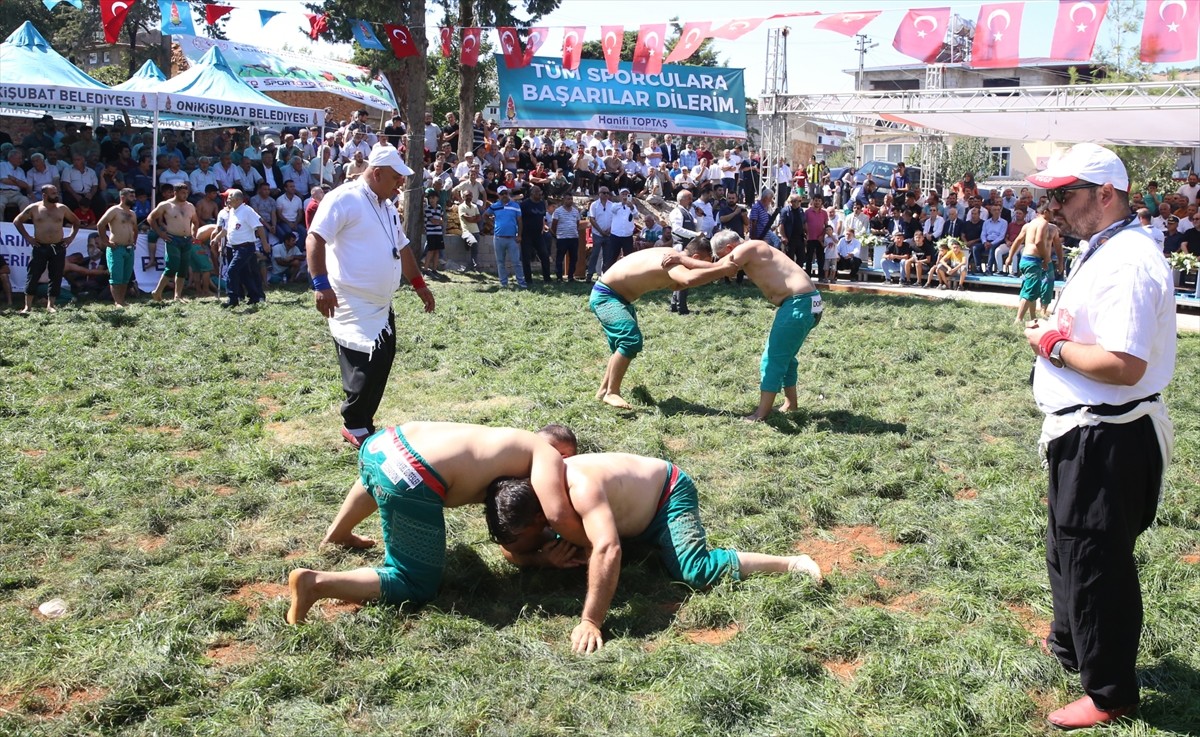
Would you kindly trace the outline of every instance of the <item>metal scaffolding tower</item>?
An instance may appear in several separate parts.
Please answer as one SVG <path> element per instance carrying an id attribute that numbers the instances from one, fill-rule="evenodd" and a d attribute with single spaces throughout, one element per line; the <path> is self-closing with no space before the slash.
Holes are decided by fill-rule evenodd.
<path id="1" fill-rule="evenodd" d="M 774 162 L 780 156 L 788 157 L 788 115 L 775 112 L 775 103 L 778 98 L 788 93 L 787 69 L 787 38 L 790 32 L 787 27 L 769 29 L 766 56 L 766 74 L 758 111 L 761 128 L 761 148 L 765 159 L 763 172 L 764 180 L 773 182 L 775 170 Z"/>

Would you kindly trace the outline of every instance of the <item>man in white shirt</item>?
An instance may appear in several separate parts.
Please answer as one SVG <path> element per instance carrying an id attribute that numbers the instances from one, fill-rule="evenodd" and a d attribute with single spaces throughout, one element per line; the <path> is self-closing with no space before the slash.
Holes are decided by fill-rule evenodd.
<path id="1" fill-rule="evenodd" d="M 296 192 L 301 193 L 309 192 L 314 184 L 313 177 L 308 168 L 308 163 L 302 156 L 293 156 L 288 165 L 283 168 L 282 177 L 284 182 L 292 181 L 295 185 Z"/>
<path id="2" fill-rule="evenodd" d="M 711 238 L 717 226 L 717 221 L 713 207 L 717 187 L 708 187 L 701 190 L 699 198 L 693 204 L 693 209 L 696 214 L 697 226 L 701 233 Z M 720 192 L 725 193 L 722 187 Z"/>
<path id="3" fill-rule="evenodd" d="M 423 140 L 426 162 L 431 161 L 439 148 L 442 135 L 441 128 L 433 122 L 433 116 L 431 112 L 426 112 L 424 117 Z"/>
<path id="4" fill-rule="evenodd" d="M 847 227 L 845 233 L 836 246 L 838 258 L 837 263 L 837 269 L 848 268 L 850 272 L 850 281 L 859 281 L 859 270 L 862 264 L 861 253 L 861 243 L 856 237 L 856 230 L 852 227 Z"/>
<path id="5" fill-rule="evenodd" d="M 20 149 L 14 148 L 9 150 L 6 159 L 0 163 L 0 216 L 9 205 L 16 205 L 20 213 L 30 204 L 31 187 L 22 165 L 23 161 L 23 155 Z M 62 190 L 65 198 L 66 187 L 62 186 Z"/>
<path id="6" fill-rule="evenodd" d="M 870 233 L 870 220 L 864 212 L 861 204 L 855 202 L 852 206 L 852 212 L 844 220 L 842 224 L 842 228 L 852 228 L 855 233 Z"/>
<path id="7" fill-rule="evenodd" d="M 1184 183 L 1177 189 L 1177 194 L 1187 198 L 1189 204 L 1200 204 L 1200 178 L 1194 171 L 1188 175 L 1185 185 Z"/>
<path id="8" fill-rule="evenodd" d="M 610 191 L 608 187 L 601 185 L 598 190 L 598 198 L 589 205 L 587 218 L 591 228 L 592 249 L 588 258 L 585 280 L 590 282 L 594 274 L 602 275 L 604 271 L 612 264 L 606 260 L 609 250 L 608 243 L 615 204 L 610 198 Z"/>
<path id="9" fill-rule="evenodd" d="M 297 244 L 297 239 L 295 233 L 288 233 L 283 239 L 272 246 L 270 272 L 270 277 L 269 281 L 273 284 L 288 282 L 292 283 L 308 279 L 304 253 Z"/>
<path id="10" fill-rule="evenodd" d="M 181 163 L 179 158 L 172 155 L 169 159 L 168 169 L 159 172 L 159 186 L 169 183 L 173 187 L 180 184 L 190 184 L 189 174 L 181 169 Z"/>
<path id="11" fill-rule="evenodd" d="M 1065 729 L 1087 728 L 1116 721 L 1134 712 L 1140 697 L 1136 665 L 1143 615 L 1135 547 L 1137 537 L 1154 521 L 1164 475 L 1173 444 L 1173 426 L 1160 396 L 1171 380 L 1176 361 L 1176 305 L 1170 268 L 1150 237 L 1130 218 L 1128 170 L 1114 153 L 1092 143 L 1077 144 L 1045 170 L 1027 179 L 1050 192 L 1050 209 L 1063 234 L 1089 241 L 1090 249 L 1077 260 L 1049 321 L 1029 323 L 1025 338 L 1037 356 L 1033 376 L 1033 396 L 1045 416 L 1039 445 L 1049 472 L 1047 562 L 1054 618 L 1042 648 L 1068 669 L 1079 671 L 1085 696 L 1048 716 L 1050 724 Z"/>
<path id="12" fill-rule="evenodd" d="M 925 234 L 926 240 L 930 243 L 934 243 L 941 238 L 945 227 L 946 219 L 932 210 L 931 211 L 922 226 L 922 230 Z"/>
<path id="13" fill-rule="evenodd" d="M 227 245 L 232 251 L 232 258 L 228 267 L 228 301 L 222 304 L 223 308 L 237 306 L 243 296 L 248 296 L 250 305 L 265 300 L 255 248 L 256 241 L 260 243 L 264 252 L 270 253 L 266 231 L 256 211 L 248 206 L 245 193 L 237 188 L 225 192 L 227 206 L 218 216 L 217 231 L 212 238 L 219 244 Z"/>
<path id="14" fill-rule="evenodd" d="M 239 169 L 232 163 L 230 154 L 226 153 L 221 155 L 219 163 L 213 167 L 213 173 L 218 190 L 222 192 L 236 187 Z"/>
<path id="15" fill-rule="evenodd" d="M 198 158 L 198 167 L 188 177 L 193 196 L 198 199 L 203 197 L 209 185 L 217 186 L 220 190 L 215 172 L 210 168 L 211 160 L 208 156 Z"/>
<path id="16" fill-rule="evenodd" d="M 357 449 L 368 435 L 374 432 L 374 415 L 384 394 L 396 350 L 395 324 L 391 308 L 392 298 L 405 273 L 428 313 L 435 308 L 434 298 L 424 282 L 392 201 L 407 176 L 414 174 L 394 147 L 380 145 L 371 151 L 367 170 L 358 181 L 336 189 L 324 197 L 307 235 L 308 262 L 317 311 L 327 319 L 337 350 L 346 400 L 341 406 L 343 438 Z"/>
<path id="17" fill-rule="evenodd" d="M 606 269 L 611 267 L 622 256 L 626 256 L 634 252 L 633 237 L 636 225 L 637 208 L 632 204 L 630 190 L 623 187 L 619 192 L 619 199 L 612 209 L 609 229 L 610 235 L 604 255 L 604 264 Z"/>
<path id="18" fill-rule="evenodd" d="M 305 242 L 307 234 L 304 221 L 303 210 L 303 199 L 297 194 L 295 180 L 286 180 L 284 187 L 284 191 L 276 200 L 276 216 L 275 231 L 276 235 L 281 241 L 289 234 L 296 234 L 297 243 Z"/>
<path id="19" fill-rule="evenodd" d="M 354 159 L 355 152 L 361 152 L 363 159 L 369 158 L 371 150 L 371 145 L 366 141 L 365 132 L 361 130 L 357 130 L 353 132 L 350 140 L 344 145 L 341 151 L 341 155 L 343 163 L 347 163 Z"/>
<path id="20" fill-rule="evenodd" d="M 781 156 L 778 159 L 775 169 L 774 177 L 776 185 L 776 199 L 781 205 L 786 202 L 792 191 L 792 185 L 793 173 L 791 168 L 787 163 L 785 158 Z"/>
<path id="21" fill-rule="evenodd" d="M 253 166 L 253 162 L 244 157 L 241 162 L 235 177 L 236 187 L 246 193 L 248 198 L 254 195 L 258 190 L 258 185 L 263 182 L 262 176 Z"/>

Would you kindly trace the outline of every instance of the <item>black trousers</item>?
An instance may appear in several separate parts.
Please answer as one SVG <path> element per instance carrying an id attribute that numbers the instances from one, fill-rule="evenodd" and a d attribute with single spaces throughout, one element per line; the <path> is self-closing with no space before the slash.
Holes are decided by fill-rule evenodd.
<path id="1" fill-rule="evenodd" d="M 555 273 L 559 278 L 563 277 L 564 257 L 568 262 L 566 273 L 567 277 L 573 279 L 577 267 L 579 243 L 579 238 L 557 238 L 557 242 L 555 258 Z"/>
<path id="2" fill-rule="evenodd" d="M 396 352 L 396 341 L 394 315 L 389 312 L 388 325 L 378 338 L 371 354 L 349 349 L 335 342 L 342 378 L 343 388 L 346 398 L 340 407 L 345 427 L 352 430 L 364 428 L 374 433 L 374 416 L 382 400 Z"/>
<path id="3" fill-rule="evenodd" d="M 633 245 L 633 236 L 620 236 L 610 235 L 607 240 L 604 246 L 603 258 L 605 270 L 609 269 L 620 257 L 629 255 L 634 252 Z"/>
<path id="4" fill-rule="evenodd" d="M 850 272 L 849 279 L 857 281 L 859 277 L 859 270 L 862 264 L 862 258 L 853 257 L 838 257 L 837 264 L 837 268 L 848 268 Z"/>
<path id="5" fill-rule="evenodd" d="M 1047 454 L 1049 468 L 1047 562 L 1054 612 L 1049 646 L 1065 667 L 1080 671 L 1083 688 L 1099 708 L 1112 709 L 1135 704 L 1139 697 L 1135 666 L 1143 617 L 1142 602 L 1133 549 L 1137 537 L 1155 518 L 1163 469 L 1161 454 L 1151 418 L 1144 417 L 1128 424 L 1105 424 L 1075 429 L 1049 443 Z"/>
<path id="6" fill-rule="evenodd" d="M 28 265 L 25 292 L 27 296 L 35 295 L 40 278 L 45 271 L 49 270 L 48 296 L 51 301 L 56 300 L 59 295 L 65 267 L 66 246 L 62 244 L 43 245 L 39 244 L 32 247 L 31 259 Z"/>
<path id="7" fill-rule="evenodd" d="M 261 272 L 259 268 L 254 244 L 240 244 L 232 247 L 232 257 L 229 263 L 227 281 L 228 287 L 227 291 L 230 304 L 238 304 L 243 297 L 248 297 L 250 303 L 255 304 L 265 299 L 262 284 Z"/>
<path id="8" fill-rule="evenodd" d="M 521 253 L 521 266 L 523 270 L 525 280 L 527 284 L 531 281 L 531 260 L 535 255 L 541 263 L 543 281 L 550 282 L 550 258 L 549 249 L 545 239 L 549 236 L 539 230 L 535 231 L 526 230 L 522 232 Z"/>
<path id="9" fill-rule="evenodd" d="M 817 240 L 806 240 L 805 268 L 811 276 L 813 262 L 815 257 L 818 270 L 816 274 L 817 278 L 823 278 L 825 269 L 824 258 L 824 247 L 821 241 Z"/>
<path id="10" fill-rule="evenodd" d="M 784 207 L 787 203 L 788 198 L 792 191 L 792 187 L 790 184 L 782 183 L 776 183 L 776 206 L 780 208 Z"/>

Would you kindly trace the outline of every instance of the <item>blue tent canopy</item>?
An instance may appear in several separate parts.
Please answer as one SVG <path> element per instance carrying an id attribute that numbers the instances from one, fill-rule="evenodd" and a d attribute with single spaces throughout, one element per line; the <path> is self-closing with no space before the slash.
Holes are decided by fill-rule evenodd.
<path id="1" fill-rule="evenodd" d="M 167 78 L 154 62 L 148 59 L 136 73 L 126 81 L 113 86 L 113 89 L 118 89 L 142 92 L 153 92 Z"/>

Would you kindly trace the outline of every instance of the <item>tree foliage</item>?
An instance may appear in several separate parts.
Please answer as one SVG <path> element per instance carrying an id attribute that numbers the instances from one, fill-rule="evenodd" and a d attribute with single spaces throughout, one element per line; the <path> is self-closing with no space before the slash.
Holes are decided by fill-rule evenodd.
<path id="1" fill-rule="evenodd" d="M 996 174 L 997 163 L 992 154 L 990 146 L 986 138 L 965 136 L 956 138 L 952 144 L 947 144 L 942 137 L 933 137 L 923 141 L 916 146 L 911 159 L 915 161 L 924 160 L 925 154 L 930 152 L 932 160 L 937 163 L 934 167 L 935 181 L 946 184 L 958 181 L 969 171 L 979 181 Z"/>

